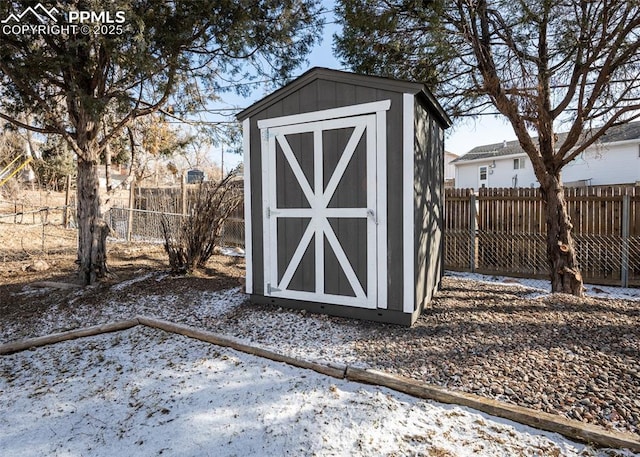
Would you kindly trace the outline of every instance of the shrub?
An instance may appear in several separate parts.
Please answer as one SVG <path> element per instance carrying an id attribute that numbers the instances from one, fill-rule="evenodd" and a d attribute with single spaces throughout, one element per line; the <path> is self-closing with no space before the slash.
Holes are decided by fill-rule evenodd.
<path id="1" fill-rule="evenodd" d="M 186 274 L 204 266 L 214 252 L 214 248 L 218 245 L 224 224 L 231 214 L 243 201 L 242 189 L 232 174 L 218 182 L 205 182 L 198 184 L 189 208 L 188 215 L 180 217 L 174 217 L 164 214 L 161 220 L 162 229 L 165 241 L 164 246 L 169 258 L 169 262 L 172 272 L 176 274 Z"/>

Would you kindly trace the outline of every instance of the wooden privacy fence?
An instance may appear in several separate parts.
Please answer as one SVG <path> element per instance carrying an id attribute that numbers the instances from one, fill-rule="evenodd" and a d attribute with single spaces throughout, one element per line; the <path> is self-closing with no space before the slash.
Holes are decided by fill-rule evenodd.
<path id="1" fill-rule="evenodd" d="M 446 189 L 445 238 L 445 268 L 454 270 L 525 277 L 548 278 L 548 264 L 546 256 L 546 238 L 545 207 L 538 189 L 523 188 L 507 189 L 482 188 L 477 194 L 471 189 Z M 625 187 L 587 188 L 566 188 L 565 194 L 571 219 L 578 260 L 585 281 L 594 284 L 640 286 L 640 186 Z"/>
<path id="2" fill-rule="evenodd" d="M 198 190 L 198 184 L 184 184 L 180 186 L 144 188 L 132 186 L 128 206 L 112 207 L 105 216 L 116 237 L 127 240 L 158 241 L 164 240 L 164 235 L 162 229 L 162 219 L 167 218 L 176 222 L 183 218 L 188 217 L 195 199 L 195 194 Z M 224 223 L 220 243 L 224 246 L 244 246 L 244 216 L 242 203 Z M 237 181 L 232 184 L 241 187 L 243 181 Z"/>

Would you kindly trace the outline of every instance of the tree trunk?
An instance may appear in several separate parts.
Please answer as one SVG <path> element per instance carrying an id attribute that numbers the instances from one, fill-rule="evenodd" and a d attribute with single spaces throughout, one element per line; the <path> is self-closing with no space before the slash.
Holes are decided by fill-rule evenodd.
<path id="1" fill-rule="evenodd" d="M 80 280 L 86 285 L 95 283 L 99 279 L 105 276 L 108 272 L 106 261 L 106 238 L 109 232 L 108 226 L 102 218 L 100 207 L 98 171 L 98 161 L 88 161 L 78 156 L 77 193 L 78 243 L 78 259 Z"/>
<path id="2" fill-rule="evenodd" d="M 541 188 L 546 205 L 547 253 L 551 276 L 551 292 L 559 292 L 572 294 L 580 297 L 583 296 L 583 283 L 581 274 L 578 267 L 573 239 L 571 234 L 572 226 L 568 212 L 560 176 L 548 178 Z"/>
<path id="3" fill-rule="evenodd" d="M 112 191 L 111 166 L 111 151 L 108 143 L 105 147 L 105 174 L 106 190 L 108 194 Z"/>

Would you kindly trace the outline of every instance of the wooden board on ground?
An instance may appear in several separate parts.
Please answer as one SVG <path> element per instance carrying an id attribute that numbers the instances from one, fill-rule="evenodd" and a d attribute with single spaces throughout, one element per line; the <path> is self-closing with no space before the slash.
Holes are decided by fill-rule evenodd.
<path id="1" fill-rule="evenodd" d="M 614 432 L 595 425 L 587 424 L 544 412 L 509 404 L 472 394 L 452 391 L 436 386 L 426 384 L 419 381 L 374 370 L 369 370 L 337 365 L 328 365 L 302 360 L 241 342 L 235 339 L 183 325 L 148 317 L 140 316 L 133 319 L 64 332 L 0 345 L 0 356 L 36 347 L 83 337 L 91 336 L 128 329 L 140 325 L 178 334 L 272 360 L 311 370 L 340 379 L 382 386 L 417 397 L 433 400 L 444 403 L 462 405 L 498 417 L 507 419 L 536 428 L 561 434 L 569 438 L 603 447 L 625 448 L 635 452 L 640 452 L 640 437 L 630 433 Z"/>

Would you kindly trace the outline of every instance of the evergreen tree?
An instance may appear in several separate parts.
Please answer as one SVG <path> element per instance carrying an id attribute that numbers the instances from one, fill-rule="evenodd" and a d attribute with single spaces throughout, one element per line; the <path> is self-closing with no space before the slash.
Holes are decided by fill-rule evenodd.
<path id="1" fill-rule="evenodd" d="M 258 77 L 285 78 L 300 64 L 317 39 L 322 24 L 317 13 L 320 7 L 317 0 L 74 0 L 64 2 L 50 1 L 11 0 L 0 3 L 0 56 L 0 118 L 36 132 L 59 135 L 69 144 L 77 158 L 78 259 L 80 278 L 85 283 L 91 283 L 108 273 L 105 242 L 108 230 L 102 216 L 97 173 L 101 155 L 108 143 L 135 119 L 152 113 L 169 104 L 178 115 L 205 104 L 232 78 Z"/>

